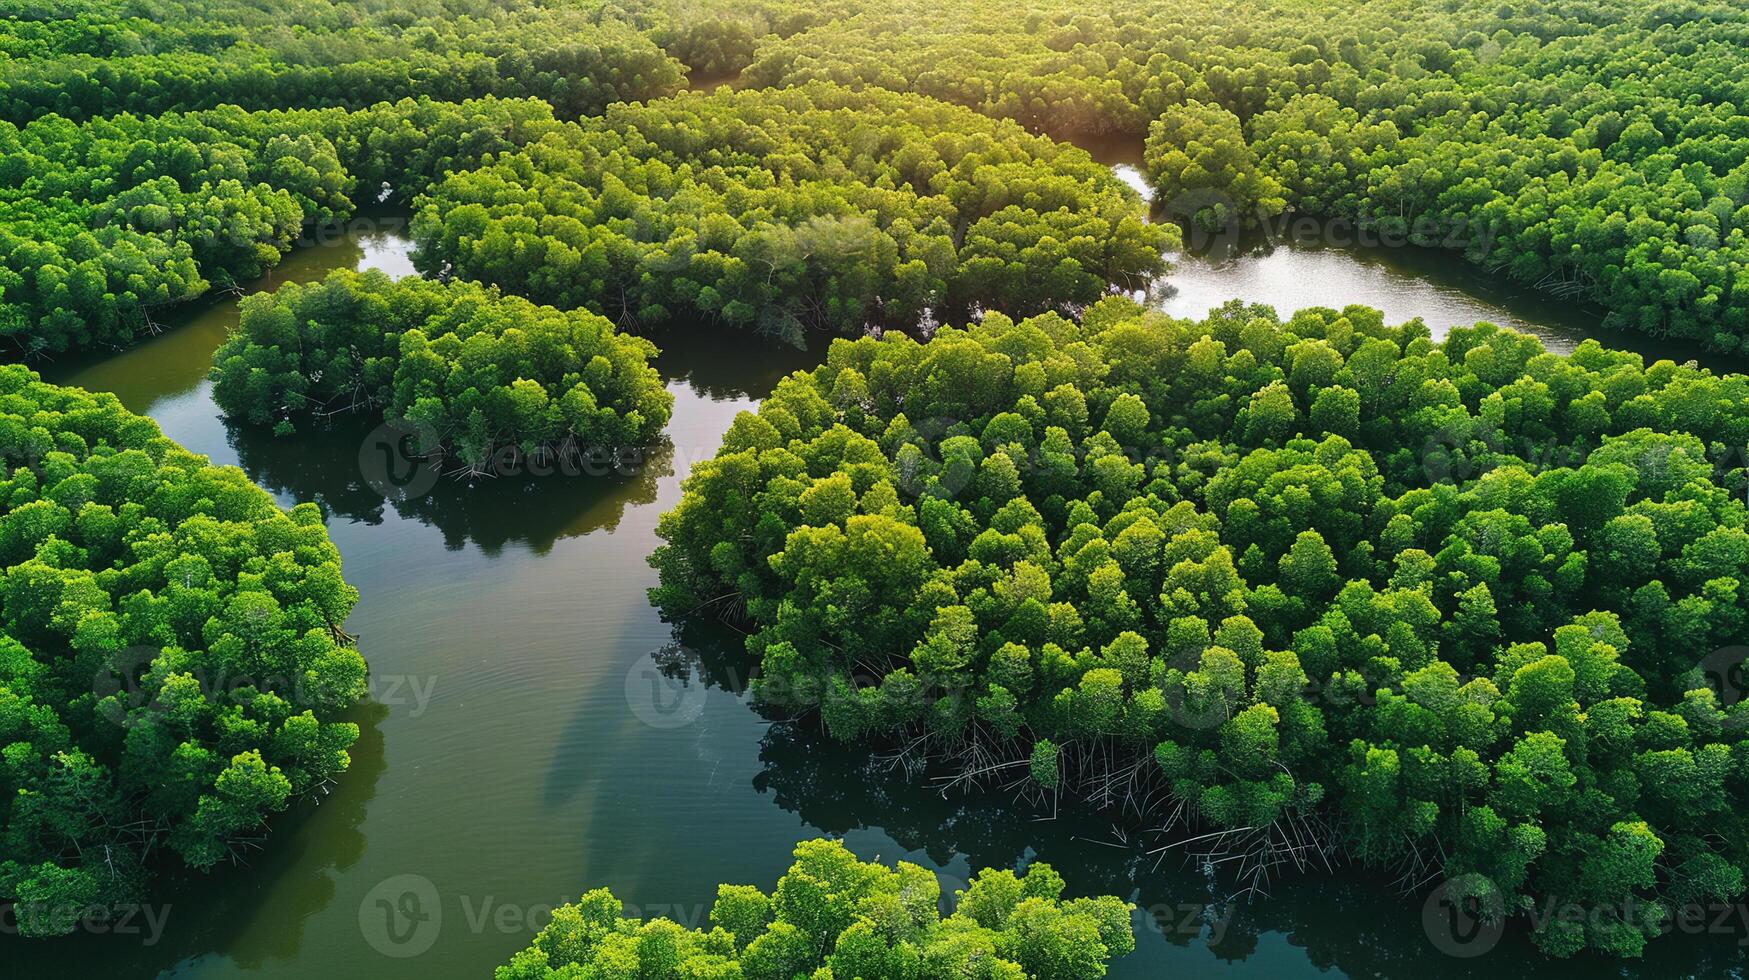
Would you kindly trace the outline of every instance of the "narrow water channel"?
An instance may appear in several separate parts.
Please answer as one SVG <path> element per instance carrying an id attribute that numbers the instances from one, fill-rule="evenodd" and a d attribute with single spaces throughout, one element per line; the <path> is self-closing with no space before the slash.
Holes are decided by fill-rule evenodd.
<path id="1" fill-rule="evenodd" d="M 939 871 L 949 892 L 976 867 L 1050 860 L 1077 894 L 1116 892 L 1154 912 L 1138 922 L 1138 952 L 1112 965 L 1116 978 L 1398 976 L 1510 978 L 1594 974 L 1601 964 L 1540 962 L 1513 937 L 1476 959 L 1439 956 L 1426 940 L 1422 904 L 1348 870 L 1276 882 L 1268 901 L 1229 906 L 1223 885 L 1157 848 L 1161 842 L 1067 810 L 1050 822 L 997 794 L 949 798 L 907 782 L 867 755 L 831 748 L 813 731 L 764 721 L 744 704 L 731 636 L 696 627 L 679 638 L 708 670 L 664 672 L 664 664 L 688 661 L 646 600 L 657 516 L 677 502 L 681 476 L 714 451 L 734 414 L 753 405 L 787 372 L 816 363 L 821 352 L 773 348 L 718 331 L 654 338 L 667 351 L 657 364 L 676 400 L 669 445 L 628 476 L 504 479 L 471 487 L 444 482 L 419 499 L 391 503 L 370 487 L 358 463 L 370 420 L 350 420 L 288 440 L 226 424 L 212 405 L 205 377 L 211 353 L 235 321 L 235 302 L 215 302 L 166 335 L 99 362 L 50 366 L 49 379 L 114 392 L 192 450 L 240 467 L 284 503 L 317 500 L 361 598 L 350 624 L 372 666 L 375 703 L 356 712 L 363 730 L 352 768 L 329 797 L 299 803 L 252 866 L 172 885 L 162 931 L 23 944 L 0 936 L 6 976 L 237 978 L 482 978 L 529 941 L 551 907 L 605 885 L 640 913 L 701 923 L 720 881 L 772 885 L 798 839 L 842 835 L 863 858 L 907 859 Z M 1467 323 L 1485 303 L 1537 325 L 1537 310 L 1335 250 L 1312 258 L 1281 249 L 1224 268 L 1181 262 L 1169 309 L 1239 297 L 1289 310 L 1311 298 L 1304 262 L 1315 262 L 1328 305 L 1390 297 L 1394 316 Z M 262 287 L 319 277 L 334 268 L 412 269 L 398 221 L 359 227 L 339 241 L 295 252 Z M 1648 962 L 1604 967 L 1610 975 L 1723 976 L 1743 963 L 1733 944 L 1697 940 L 1656 944 Z M 388 928 L 384 904 L 411 889 L 425 895 L 426 925 L 403 936 Z"/>
<path id="2" fill-rule="evenodd" d="M 1742 362 L 1727 362 L 1694 346 L 1603 328 L 1603 311 L 1506 281 L 1465 262 L 1461 255 L 1429 247 L 1379 241 L 1378 234 L 1343 224 L 1289 216 L 1273 228 L 1207 249 L 1174 254 L 1171 271 L 1149 290 L 1149 301 L 1174 316 L 1197 319 L 1231 299 L 1270 305 L 1285 318 L 1301 308 L 1360 305 L 1378 309 L 1393 325 L 1420 317 L 1438 339 L 1454 327 L 1486 322 L 1536 336 L 1549 351 L 1569 353 L 1588 336 L 1615 348 L 1636 351 L 1647 359 L 1695 360 L 1722 369 L 1743 370 Z M 1132 139 L 1095 143 L 1089 150 L 1151 205 L 1155 195 L 1141 168 L 1141 148 Z"/>

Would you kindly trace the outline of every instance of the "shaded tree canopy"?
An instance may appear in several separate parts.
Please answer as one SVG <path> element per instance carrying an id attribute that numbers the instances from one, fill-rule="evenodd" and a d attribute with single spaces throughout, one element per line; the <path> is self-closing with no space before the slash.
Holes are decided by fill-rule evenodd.
<path id="1" fill-rule="evenodd" d="M 410 198 L 436 177 L 521 143 L 555 125 L 550 107 L 536 100 L 486 99 L 458 104 L 405 100 L 355 112 L 340 109 L 246 112 L 233 108 L 146 117 L 124 115 L 77 124 L 53 115 L 19 127 L 0 121 L 0 226 L 0 331 L 15 357 L 124 344 L 157 329 L 173 309 L 215 288 L 252 282 L 269 270 L 300 240 L 305 228 L 349 219 L 360 203 L 377 202 L 386 186 Z"/>
<path id="2" fill-rule="evenodd" d="M 671 95 L 683 86 L 682 65 L 661 49 L 647 30 L 669 21 L 654 5 L 570 0 L 417 0 L 381 6 L 322 0 L 292 0 L 267 6 L 235 0 L 65 0 L 53 4 L 15 3 L 0 24 L 0 47 L 7 69 L 0 77 L 0 118 L 21 122 L 51 113 L 74 120 L 127 113 L 151 114 L 235 105 L 250 109 L 344 107 L 357 109 L 412 96 L 455 102 L 485 96 L 541 98 L 566 118 L 597 113 L 613 102 Z"/>
<path id="3" fill-rule="evenodd" d="M 1067 138 L 1120 134 L 1149 138 L 1148 170 L 1168 201 L 1182 191 L 1187 162 L 1215 163 L 1193 169 L 1240 206 L 1232 220 L 1252 222 L 1280 208 L 1357 222 L 1399 240 L 1462 250 L 1467 260 L 1504 277 L 1600 305 L 1611 326 L 1692 340 L 1722 351 L 1739 351 L 1749 330 L 1749 295 L 1739 273 L 1749 262 L 1749 142 L 1741 120 L 1747 27 L 1736 5 L 1705 0 L 1644 4 L 1591 0 L 1517 5 L 1471 0 L 1429 6 L 1417 0 L 1327 4 L 1264 0 L 1242 6 L 1199 0 L 1168 5 L 1130 0 L 1090 7 L 1048 1 L 904 0 L 869 7 L 789 37 L 763 39 L 742 82 L 769 86 L 821 81 L 926 94 Z"/>

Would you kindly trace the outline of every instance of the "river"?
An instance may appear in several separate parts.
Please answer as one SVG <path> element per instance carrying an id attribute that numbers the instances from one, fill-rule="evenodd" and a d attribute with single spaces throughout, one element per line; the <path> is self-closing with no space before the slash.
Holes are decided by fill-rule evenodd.
<path id="1" fill-rule="evenodd" d="M 656 339 L 666 352 L 657 364 L 676 400 L 669 445 L 628 476 L 539 476 L 465 486 L 445 481 L 411 501 L 388 501 L 365 480 L 359 459 L 371 421 L 349 420 L 287 440 L 225 423 L 210 400 L 209 355 L 236 321 L 229 298 L 191 314 L 179 328 L 105 360 L 49 366 L 49 380 L 113 391 L 188 448 L 241 468 L 284 503 L 317 500 L 361 599 L 349 623 L 372 666 L 374 703 L 355 712 L 364 732 L 333 794 L 297 804 L 250 866 L 164 883 L 161 928 L 27 944 L 0 936 L 5 976 L 302 980 L 309 977 L 480 978 L 528 943 L 550 907 L 604 885 L 639 912 L 701 923 L 720 881 L 772 886 L 798 839 L 837 834 L 864 858 L 907 859 L 941 872 L 948 892 L 976 867 L 1050 860 L 1077 894 L 1116 892 L 1154 912 L 1138 922 L 1138 953 L 1113 964 L 1111 977 L 1427 976 L 1507 978 L 1588 973 L 1721 976 L 1742 962 L 1730 936 L 1658 942 L 1647 961 L 1626 968 L 1589 961 L 1548 965 L 1511 934 L 1485 956 L 1439 956 L 1429 941 L 1423 902 L 1344 868 L 1275 882 L 1269 900 L 1228 905 L 1223 884 L 1155 849 L 1162 841 L 1068 809 L 1049 822 L 997 795 L 947 798 L 888 773 L 875 758 L 830 747 L 808 730 L 763 720 L 745 705 L 731 655 L 735 638 L 696 627 L 680 638 L 709 675 L 668 667 L 676 637 L 646 602 L 657 516 L 675 504 L 686 468 L 713 453 L 731 418 L 821 352 L 778 349 L 721 333 Z M 1537 305 L 1472 291 L 1456 276 L 1381 264 L 1365 254 L 1280 250 L 1221 263 L 1181 260 L 1168 308 L 1189 313 L 1233 295 L 1290 309 L 1304 303 L 1389 302 L 1391 316 L 1466 323 L 1481 311 L 1572 337 Z M 365 219 L 338 239 L 294 252 L 259 289 L 352 267 L 411 272 L 402 221 Z M 397 909 L 424 917 L 390 921 Z"/>

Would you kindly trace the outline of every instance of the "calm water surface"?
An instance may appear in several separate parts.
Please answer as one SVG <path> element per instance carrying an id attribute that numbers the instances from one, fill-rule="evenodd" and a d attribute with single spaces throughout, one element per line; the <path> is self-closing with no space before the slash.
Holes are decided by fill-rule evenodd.
<path id="1" fill-rule="evenodd" d="M 1231 298 L 1273 306 L 1283 317 L 1307 307 L 1343 308 L 1355 304 L 1379 309 L 1391 325 L 1420 317 L 1438 339 L 1455 327 L 1487 322 L 1537 336 L 1548 350 L 1567 354 L 1587 337 L 1655 359 L 1693 360 L 1739 371 L 1745 367 L 1741 361 L 1724 362 L 1697 347 L 1603 328 L 1601 311 L 1495 277 L 1463 261 L 1460 255 L 1427 247 L 1380 244 L 1375 234 L 1325 222 L 1289 218 L 1267 233 L 1248 234 L 1236 241 L 1172 256 L 1172 270 L 1148 292 L 1150 301 L 1174 316 L 1199 319 Z M 1089 151 L 1151 205 L 1155 193 L 1143 174 L 1141 147 L 1133 138 L 1115 138 L 1088 144 Z"/>
<path id="2" fill-rule="evenodd" d="M 162 936 L 84 936 L 31 945 L 0 937 L 3 976 L 247 978 L 481 978 L 527 943 L 550 907 L 602 885 L 642 912 L 700 923 L 719 881 L 773 884 L 798 839 L 839 834 L 864 858 L 908 859 L 940 871 L 949 892 L 976 867 L 1050 860 L 1077 894 L 1115 892 L 1157 912 L 1138 922 L 1138 953 L 1114 964 L 1112 977 L 1459 977 L 1743 975 L 1734 937 L 1657 944 L 1649 961 L 1625 966 L 1589 960 L 1549 966 L 1511 936 L 1484 957 L 1441 956 L 1426 939 L 1420 894 L 1404 897 L 1354 872 L 1277 881 L 1268 901 L 1231 906 L 1219 899 L 1230 889 L 1156 850 L 1161 838 L 1068 809 L 1051 822 L 997 794 L 947 797 L 894 776 L 876 758 L 827 746 L 812 730 L 761 720 L 743 701 L 733 635 L 692 626 L 678 636 L 646 603 L 656 518 L 679 499 L 679 481 L 692 463 L 712 454 L 731 418 L 819 355 L 710 334 L 655 338 L 668 352 L 658 364 L 676 401 L 670 442 L 632 476 L 498 480 L 471 487 L 445 482 L 415 501 L 388 502 L 364 480 L 358 458 L 371 421 L 350 420 L 287 440 L 225 424 L 210 401 L 209 356 L 235 322 L 234 302 L 213 303 L 177 330 L 100 362 L 50 366 L 50 379 L 114 392 L 190 449 L 243 468 L 284 503 L 317 500 L 361 598 L 349 624 L 372 666 L 375 703 L 356 712 L 363 731 L 351 770 L 331 795 L 295 806 L 251 866 L 167 886 L 168 922 Z M 1187 315 L 1235 296 L 1278 306 L 1377 302 L 1396 320 L 1421 315 L 1432 325 L 1488 318 L 1569 335 L 1535 305 L 1469 291 L 1459 279 L 1338 251 L 1281 250 L 1219 263 L 1181 262 L 1168 308 Z M 407 241 L 394 223 L 290 255 L 272 283 L 314 279 L 337 267 L 410 273 Z M 407 892 L 419 894 L 423 925 L 389 918 Z"/>

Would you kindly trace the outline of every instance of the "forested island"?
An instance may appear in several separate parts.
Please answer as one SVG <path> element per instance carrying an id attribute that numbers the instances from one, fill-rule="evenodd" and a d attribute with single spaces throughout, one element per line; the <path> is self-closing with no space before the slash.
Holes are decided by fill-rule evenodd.
<path id="1" fill-rule="evenodd" d="M 794 863 L 769 896 L 750 885 L 722 885 L 710 910 L 711 930 L 690 930 L 664 918 L 645 923 L 621 917 L 622 906 L 607 890 L 595 890 L 559 910 L 531 946 L 495 972 L 496 980 L 548 980 L 569 976 L 654 976 L 781 978 L 967 976 L 1000 979 L 1034 977 L 1046 980 L 1093 980 L 1104 975 L 1107 958 L 1134 950 L 1129 905 L 1115 898 L 1061 900 L 1064 882 L 1047 864 L 1035 863 L 1019 876 L 1007 869 L 985 869 L 953 898 L 958 907 L 950 917 L 940 916 L 941 885 L 932 872 L 902 861 L 896 870 L 858 860 L 839 841 L 815 840 L 797 845 Z"/>
<path id="2" fill-rule="evenodd" d="M 817 711 L 833 738 L 894 740 L 918 765 L 957 766 L 974 782 L 1017 768 L 1043 790 L 1079 792 L 1129 807 L 1163 789 L 1188 825 L 1225 829 L 1258 876 L 1291 861 L 1308 837 L 1373 863 L 1442 861 L 1448 875 L 1485 874 L 1516 908 L 1559 894 L 1606 908 L 1655 907 L 1659 860 L 1686 868 L 1675 902 L 1726 900 L 1743 888 L 1732 847 L 1712 831 L 1733 821 L 1748 745 L 1737 739 L 1748 705 L 1722 707 L 1687 650 L 1725 645 L 1744 627 L 1739 587 L 1749 559 L 1744 460 L 1720 471 L 1707 453 L 1749 437 L 1749 380 L 1641 362 L 1590 343 L 1565 359 L 1485 324 L 1433 343 L 1420 323 L 1386 327 L 1372 310 L 1304 311 L 1283 324 L 1267 309 L 1230 305 L 1201 322 L 1176 321 L 1111 298 L 1076 322 L 1051 314 L 1016 322 L 997 314 L 920 344 L 903 337 L 836 343 L 821 369 L 794 376 L 732 426 L 717 457 L 695 468 L 680 506 L 663 518 L 656 601 L 678 617 L 712 607 L 751 623 L 756 697 L 780 711 Z M 1594 917 L 1538 934 L 1544 950 L 1637 953 L 1657 923 Z"/>
<path id="3" fill-rule="evenodd" d="M 0 640 L 0 721 L 4 727 L 0 892 L 10 900 L 19 935 L 40 936 L 69 931 L 78 911 L 137 902 L 148 881 L 150 852 L 166 848 L 193 869 L 210 869 L 263 837 L 268 816 L 344 774 L 358 729 L 340 716 L 365 695 L 366 665 L 343 626 L 358 594 L 340 576 L 340 559 L 313 504 L 282 511 L 238 470 L 213 467 L 163 438 L 153 422 L 125 411 L 112 396 L 44 384 L 22 366 L 0 368 L 0 446 L 6 465 L 0 533 L 4 635 Z"/>
<path id="4" fill-rule="evenodd" d="M 466 282 L 391 281 L 380 274 L 335 273 L 320 284 L 286 287 L 244 302 L 238 333 L 215 354 L 214 400 L 228 412 L 284 432 L 294 430 L 297 418 L 325 412 L 380 410 L 385 417 L 410 423 L 433 444 L 411 447 L 414 452 L 452 455 L 477 470 L 502 447 L 523 454 L 572 454 L 600 448 L 648 445 L 667 423 L 673 400 L 647 362 L 656 349 L 646 339 L 618 333 L 603 317 L 580 310 L 563 312 Z"/>
<path id="5" fill-rule="evenodd" d="M 876 820 L 778 830 L 794 865 L 744 862 L 733 840 L 719 868 L 632 854 L 659 831 L 652 797 L 627 803 L 649 827 L 615 831 L 602 814 L 569 812 L 583 859 L 553 862 L 577 901 L 523 893 L 548 860 L 504 849 L 553 816 L 471 825 L 480 846 L 434 835 L 425 854 L 478 851 L 472 875 L 431 884 L 439 899 L 516 890 L 551 920 L 495 937 L 449 924 L 445 948 L 470 948 L 502 977 L 1094 978 L 1162 954 L 1135 925 L 1163 860 L 1183 858 L 1199 881 L 1182 900 L 1206 909 L 1273 902 L 1282 879 L 1326 876 L 1420 902 L 1449 900 L 1534 964 L 1659 956 L 1685 910 L 1740 909 L 1749 870 L 1749 14 L 1715 1 L 70 0 L 14 3 L 0 16 L 0 955 L 85 957 L 101 931 L 141 905 L 272 895 L 287 863 L 333 827 L 311 813 L 418 724 L 443 733 L 444 759 L 385 767 L 442 787 L 434 814 L 497 790 L 558 814 L 579 795 L 566 761 L 586 757 L 593 776 L 618 762 L 576 749 L 609 688 L 644 728 L 624 753 L 636 764 L 678 751 L 639 700 L 648 679 L 690 709 L 746 694 L 710 737 L 685 742 L 697 757 L 802 737 L 819 757 L 862 751 L 883 764 L 897 786 L 986 802 L 1035 835 L 1019 851 L 921 852 L 974 877 L 957 887 L 849 832 L 886 832 Z M 1288 224 L 1354 230 L 1587 318 L 1563 347 L 1485 322 L 1387 316 L 1362 304 L 1285 309 L 1266 296 L 1173 317 L 1160 308 L 1185 264 L 1271 250 Z M 493 706 L 480 732 L 413 716 L 373 729 L 375 643 L 406 681 L 422 647 L 458 700 Z M 362 839 L 320 866 L 312 914 L 355 902 L 326 968 L 417 966 L 418 953 L 373 956 Z M 401 276 L 340 262 L 313 273 L 298 261 L 335 241 L 392 225 L 410 256 Z M 371 491 L 370 452 L 428 460 L 453 479 L 395 501 Z M 643 915 L 614 898 L 707 872 L 714 904 Z M 84 382 L 88 366 L 175 357 L 183 387 Z M 1156 846 L 1100 878 L 1055 857 L 1067 841 Z M 492 579 L 595 536 L 629 543 L 565 572 Z M 230 948 L 228 929 L 179 922 L 190 960 L 224 951 L 242 973 L 264 958 Z M 673 636 L 659 656 L 552 638 L 578 619 L 641 642 Z M 634 469 L 554 483 L 548 463 L 635 451 Z M 554 762 L 532 777 L 496 738 L 555 742 Z M 484 640 L 450 660 L 446 625 L 485 620 Z M 576 706 L 536 703 L 528 691 L 586 678 Z M 418 612 L 356 637 L 357 622 L 397 602 Z M 178 957 L 108 964 L 144 975 L 180 969 Z M 732 638 L 707 656 L 687 646 L 700 629 Z M 516 606 L 521 622 L 481 617 L 479 602 Z M 548 724 L 540 736 L 496 729 L 497 718 Z M 1363 956 L 1317 967 L 1379 973 Z M 380 910 L 419 925 L 399 893 Z M 441 531 L 442 548 L 419 552 L 419 529 Z M 709 836 L 705 808 L 673 808 Z"/>

